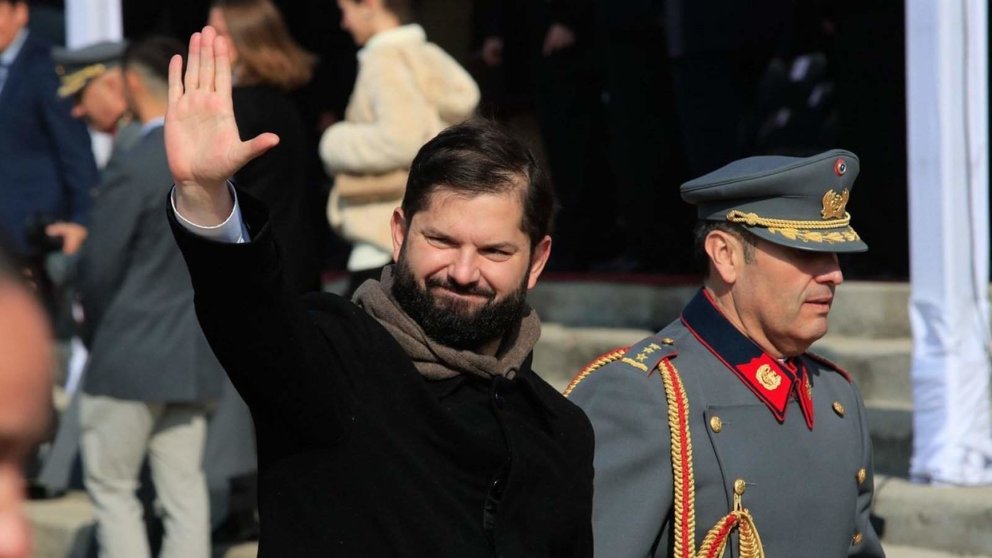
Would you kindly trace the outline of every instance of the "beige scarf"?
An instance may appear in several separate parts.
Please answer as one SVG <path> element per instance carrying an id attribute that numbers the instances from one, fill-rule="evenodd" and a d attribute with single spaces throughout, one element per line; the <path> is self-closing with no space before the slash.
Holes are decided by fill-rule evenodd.
<path id="1" fill-rule="evenodd" d="M 438 343 L 428 337 L 421 327 L 401 309 L 391 294 L 393 279 L 391 265 L 383 271 L 380 281 L 369 280 L 362 284 L 355 293 L 353 300 L 384 327 L 396 340 L 412 360 L 418 371 L 427 379 L 435 380 L 455 377 L 461 374 L 469 374 L 488 379 L 499 375 L 512 380 L 534 348 L 540 336 L 540 321 L 535 310 L 526 305 L 519 327 L 508 332 L 495 356 L 480 354 L 471 351 L 454 349 Z"/>

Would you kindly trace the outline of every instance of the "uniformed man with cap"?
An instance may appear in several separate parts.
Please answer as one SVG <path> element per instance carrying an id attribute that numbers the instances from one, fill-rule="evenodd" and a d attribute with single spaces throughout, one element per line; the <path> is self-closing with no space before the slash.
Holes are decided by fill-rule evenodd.
<path id="1" fill-rule="evenodd" d="M 54 48 L 53 55 L 61 83 L 58 91 L 59 97 L 73 99 L 72 116 L 84 120 L 93 130 L 115 135 L 114 149 L 118 150 L 128 145 L 139 136 L 140 125 L 125 126 L 132 123 L 132 117 L 129 113 L 124 92 L 124 79 L 120 68 L 121 58 L 127 45 L 125 41 L 104 41 L 76 49 Z"/>
<path id="2" fill-rule="evenodd" d="M 654 336 L 604 356 L 581 371 L 565 393 L 588 413 L 596 433 L 594 527 L 596 555 L 602 558 L 720 556 L 729 547 L 731 556 L 803 557 L 884 556 L 869 517 L 873 489 L 870 441 L 862 398 L 846 372 L 807 349 L 827 332 L 827 318 L 836 289 L 843 279 L 836 253 L 866 251 L 867 247 L 852 227 L 846 208 L 860 164 L 855 154 L 835 149 L 809 158 L 766 156 L 743 159 L 681 186 L 682 198 L 699 208 L 695 250 L 706 266 L 704 285 L 675 321 Z"/>

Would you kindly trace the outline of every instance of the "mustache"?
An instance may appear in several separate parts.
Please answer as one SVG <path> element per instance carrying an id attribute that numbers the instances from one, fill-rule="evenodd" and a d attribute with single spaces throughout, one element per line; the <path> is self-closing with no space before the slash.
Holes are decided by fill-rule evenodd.
<path id="1" fill-rule="evenodd" d="M 494 299 L 495 291 L 479 285 L 460 285 L 444 280 L 436 278 L 426 278 L 425 283 L 426 289 L 437 288 L 442 288 L 459 294 L 481 296 Z"/>

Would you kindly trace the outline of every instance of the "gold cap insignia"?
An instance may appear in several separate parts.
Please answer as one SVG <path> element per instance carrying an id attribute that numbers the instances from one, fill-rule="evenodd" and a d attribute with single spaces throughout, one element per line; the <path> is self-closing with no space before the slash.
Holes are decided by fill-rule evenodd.
<path id="1" fill-rule="evenodd" d="M 845 210 L 849 197 L 849 192 L 846 188 L 839 194 L 835 193 L 832 189 L 826 192 L 822 199 L 822 206 L 821 215 L 823 219 L 839 219 L 845 217 Z"/>
<path id="2" fill-rule="evenodd" d="M 782 380 L 781 376 L 768 365 L 764 364 L 759 367 L 756 373 L 756 379 L 766 390 L 775 390 L 781 384 Z"/>

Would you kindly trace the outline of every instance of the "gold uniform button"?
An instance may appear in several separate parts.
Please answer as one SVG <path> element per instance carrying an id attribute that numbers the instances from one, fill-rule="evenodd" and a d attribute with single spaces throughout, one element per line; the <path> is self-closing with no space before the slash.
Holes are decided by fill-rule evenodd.
<path id="1" fill-rule="evenodd" d="M 863 535 L 860 532 L 855 534 L 852 538 L 852 546 L 856 546 L 862 543 L 863 539 Z"/>
<path id="2" fill-rule="evenodd" d="M 739 496 L 743 495 L 746 489 L 746 482 L 742 479 L 737 479 L 734 483 L 734 493 Z"/>
<path id="3" fill-rule="evenodd" d="M 838 416 L 843 417 L 845 414 L 845 410 L 843 405 L 839 401 L 835 401 L 832 405 L 833 410 Z"/>
<path id="4" fill-rule="evenodd" d="M 857 481 L 859 485 L 861 485 L 865 482 L 867 474 L 865 468 L 861 468 L 857 473 Z"/>
<path id="5" fill-rule="evenodd" d="M 666 345 L 673 345 L 674 343 L 674 339 L 669 337 L 667 337 L 662 339 L 662 343 Z"/>
<path id="6" fill-rule="evenodd" d="M 716 433 L 720 433 L 722 429 L 722 421 L 719 416 L 714 416 L 709 420 L 712 431 Z"/>

